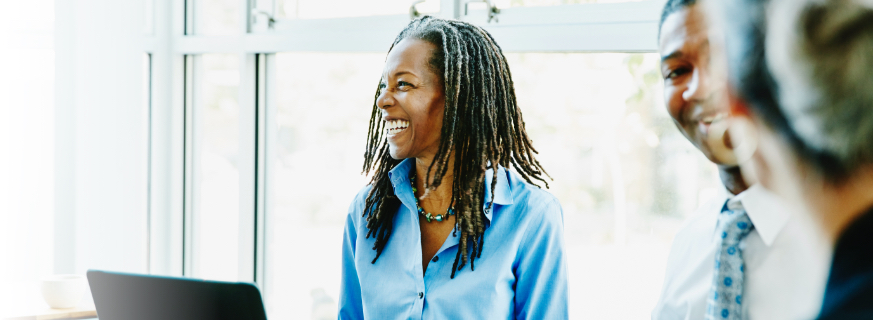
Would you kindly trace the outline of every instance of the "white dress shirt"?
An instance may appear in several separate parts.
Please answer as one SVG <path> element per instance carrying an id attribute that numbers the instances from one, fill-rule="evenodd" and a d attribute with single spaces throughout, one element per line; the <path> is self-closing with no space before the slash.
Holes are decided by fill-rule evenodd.
<path id="1" fill-rule="evenodd" d="M 717 219 L 726 200 L 730 209 L 745 208 L 754 228 L 740 244 L 745 264 L 743 303 L 743 318 L 772 320 L 787 319 L 814 319 L 819 312 L 830 266 L 831 250 L 818 228 L 804 214 L 799 214 L 779 198 L 759 185 L 755 185 L 735 197 L 723 188 L 719 195 L 699 208 L 696 213 L 683 227 L 675 237 L 668 260 L 665 279 L 661 296 L 652 314 L 652 319 L 660 320 L 675 319 L 704 319 L 713 279 L 715 254 L 720 246 L 716 232 Z"/>

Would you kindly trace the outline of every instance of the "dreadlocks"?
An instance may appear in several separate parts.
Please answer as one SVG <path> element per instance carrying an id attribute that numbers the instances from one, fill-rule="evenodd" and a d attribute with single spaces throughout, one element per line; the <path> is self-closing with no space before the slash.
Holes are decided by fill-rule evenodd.
<path id="1" fill-rule="evenodd" d="M 439 147 L 433 161 L 428 168 L 425 183 L 426 189 L 432 190 L 441 184 L 450 164 L 450 157 L 454 155 L 450 208 L 454 207 L 457 214 L 453 236 L 460 232 L 459 248 L 454 262 L 451 278 L 469 262 L 474 271 L 474 259 L 480 257 L 484 245 L 485 211 L 491 209 L 494 198 L 493 191 L 487 207 L 483 211 L 484 195 L 483 183 L 486 171 L 498 165 L 507 168 L 511 165 L 530 184 L 535 179 L 549 186 L 542 176 L 547 174 L 534 156 L 536 152 L 525 130 L 521 112 L 517 105 L 510 70 L 501 50 L 489 33 L 479 27 L 463 22 L 425 16 L 411 22 L 394 40 L 391 49 L 403 39 L 419 39 L 435 45 L 429 63 L 434 72 L 442 78 L 445 98 L 444 121 L 442 125 Z M 394 217 L 401 204 L 388 177 L 388 172 L 402 161 L 390 157 L 379 106 L 374 103 L 371 115 L 363 170 L 366 174 L 375 169 L 371 182 L 372 187 L 366 199 L 364 214 L 367 220 L 367 238 L 374 237 L 376 255 L 372 263 L 379 258 L 392 232 Z M 492 191 L 496 187 L 497 177 L 496 173 L 491 181 Z M 381 88 L 377 87 L 376 100 L 381 95 Z"/>

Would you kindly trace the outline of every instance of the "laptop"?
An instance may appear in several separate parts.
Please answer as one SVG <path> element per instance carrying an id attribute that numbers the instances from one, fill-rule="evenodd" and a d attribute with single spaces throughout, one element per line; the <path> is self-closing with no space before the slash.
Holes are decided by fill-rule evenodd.
<path id="1" fill-rule="evenodd" d="M 211 281 L 186 278 L 180 278 L 89 270 L 87 276 L 99 320 L 231 320 L 267 320 L 259 290 L 254 284 Z"/>

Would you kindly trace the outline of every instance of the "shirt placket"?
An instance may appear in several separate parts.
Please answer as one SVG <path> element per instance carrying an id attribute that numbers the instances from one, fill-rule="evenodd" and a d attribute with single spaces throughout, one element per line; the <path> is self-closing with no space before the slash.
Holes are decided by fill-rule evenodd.
<path id="1" fill-rule="evenodd" d="M 419 254 L 410 255 L 411 261 L 409 261 L 413 273 L 415 290 L 416 296 L 412 297 L 414 302 L 408 318 L 418 320 L 423 318 L 423 310 L 426 294 L 424 277 L 422 275 L 422 269 L 421 258 L 422 254 L 420 245 L 414 245 L 413 251 Z M 414 204 L 410 204 L 408 199 L 412 192 L 409 180 L 405 177 L 408 173 L 403 175 L 392 178 L 395 187 L 395 191 L 402 204 L 401 211 L 406 211 L 402 214 L 410 215 L 410 221 L 417 222 L 419 217 L 417 211 L 413 208 Z M 409 227 L 412 228 L 411 233 L 417 235 L 417 241 L 413 243 L 421 244 L 421 234 L 417 223 L 411 223 Z"/>
<path id="2" fill-rule="evenodd" d="M 425 290 L 424 278 L 422 276 L 422 268 L 421 263 L 419 258 L 418 263 L 414 271 L 416 274 L 416 279 L 415 283 L 417 295 L 413 308 L 412 314 L 410 315 L 410 319 L 420 320 L 423 316 L 423 309 L 426 295 Z"/>
<path id="3" fill-rule="evenodd" d="M 415 298 L 415 302 L 410 315 L 410 319 L 420 320 L 423 316 L 423 311 L 426 295 L 426 291 L 425 280 L 422 274 L 423 267 L 421 261 L 422 253 L 420 245 L 417 245 L 415 250 L 418 254 L 412 256 L 413 261 L 411 261 L 413 268 L 412 268 L 415 275 L 415 291 L 417 295 Z M 411 227 L 416 228 L 413 233 L 418 235 L 418 239 L 417 243 L 421 244 L 421 234 L 417 224 L 418 223 L 413 223 Z M 417 210 L 413 210 L 404 204 L 407 210 L 408 214 L 414 215 L 412 221 L 417 221 Z"/>
<path id="4" fill-rule="evenodd" d="M 449 234 L 443 245 L 433 257 L 428 265 L 428 272 L 424 274 L 422 283 L 424 290 L 422 291 L 423 299 L 420 299 L 422 303 L 422 308 L 419 314 L 423 315 L 423 307 L 427 297 L 427 284 L 432 284 L 437 281 L 446 281 L 449 279 L 440 279 L 440 277 L 444 277 L 442 269 L 447 267 L 443 264 L 448 263 L 450 269 L 452 261 L 447 257 L 441 257 L 442 253 L 451 248 L 459 244 L 458 237 L 451 234 Z M 418 275 L 423 274 L 419 271 L 424 267 L 420 264 L 421 259 L 419 259 L 418 268 L 419 272 Z"/>

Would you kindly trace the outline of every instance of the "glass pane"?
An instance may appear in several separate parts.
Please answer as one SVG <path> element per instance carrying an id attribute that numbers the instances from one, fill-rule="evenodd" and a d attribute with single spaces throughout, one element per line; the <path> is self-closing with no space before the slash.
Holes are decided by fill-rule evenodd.
<path id="1" fill-rule="evenodd" d="M 238 34 L 242 28 L 240 22 L 240 9 L 245 1 L 237 0 L 194 0 L 194 33 L 200 35 L 227 35 Z"/>
<path id="2" fill-rule="evenodd" d="M 410 7 L 414 0 L 370 0 L 366 1 L 354 0 L 276 0 L 277 9 L 276 18 L 281 19 L 313 19 L 370 16 L 401 14 L 409 14 Z M 415 6 L 420 14 L 432 14 L 440 12 L 440 0 L 428 0 Z"/>
<path id="3" fill-rule="evenodd" d="M 239 56 L 235 54 L 205 54 L 197 57 L 195 75 L 194 146 L 193 225 L 193 276 L 202 278 L 234 281 L 238 279 L 239 188 L 239 170 L 237 164 L 239 156 L 239 116 L 238 95 L 240 74 L 239 69 Z"/>
<path id="4" fill-rule="evenodd" d="M 667 258 L 672 239 L 684 220 L 698 205 L 698 200 L 714 193 L 718 184 L 715 168 L 676 129 L 665 109 L 657 54 L 589 53 L 506 53 L 512 71 L 518 102 L 523 112 L 527 130 L 539 153 L 538 159 L 554 180 L 549 191 L 559 198 L 563 208 L 570 274 L 571 318 L 612 319 L 647 319 L 659 296 Z"/>
<path id="5" fill-rule="evenodd" d="M 369 181 L 361 172 L 368 122 L 375 89 L 378 83 L 386 54 L 338 53 L 280 53 L 275 56 L 276 92 L 276 107 L 268 120 L 268 161 L 266 267 L 265 295 L 269 317 L 273 319 L 336 319 L 340 282 L 342 233 L 349 206 L 357 191 Z"/>

